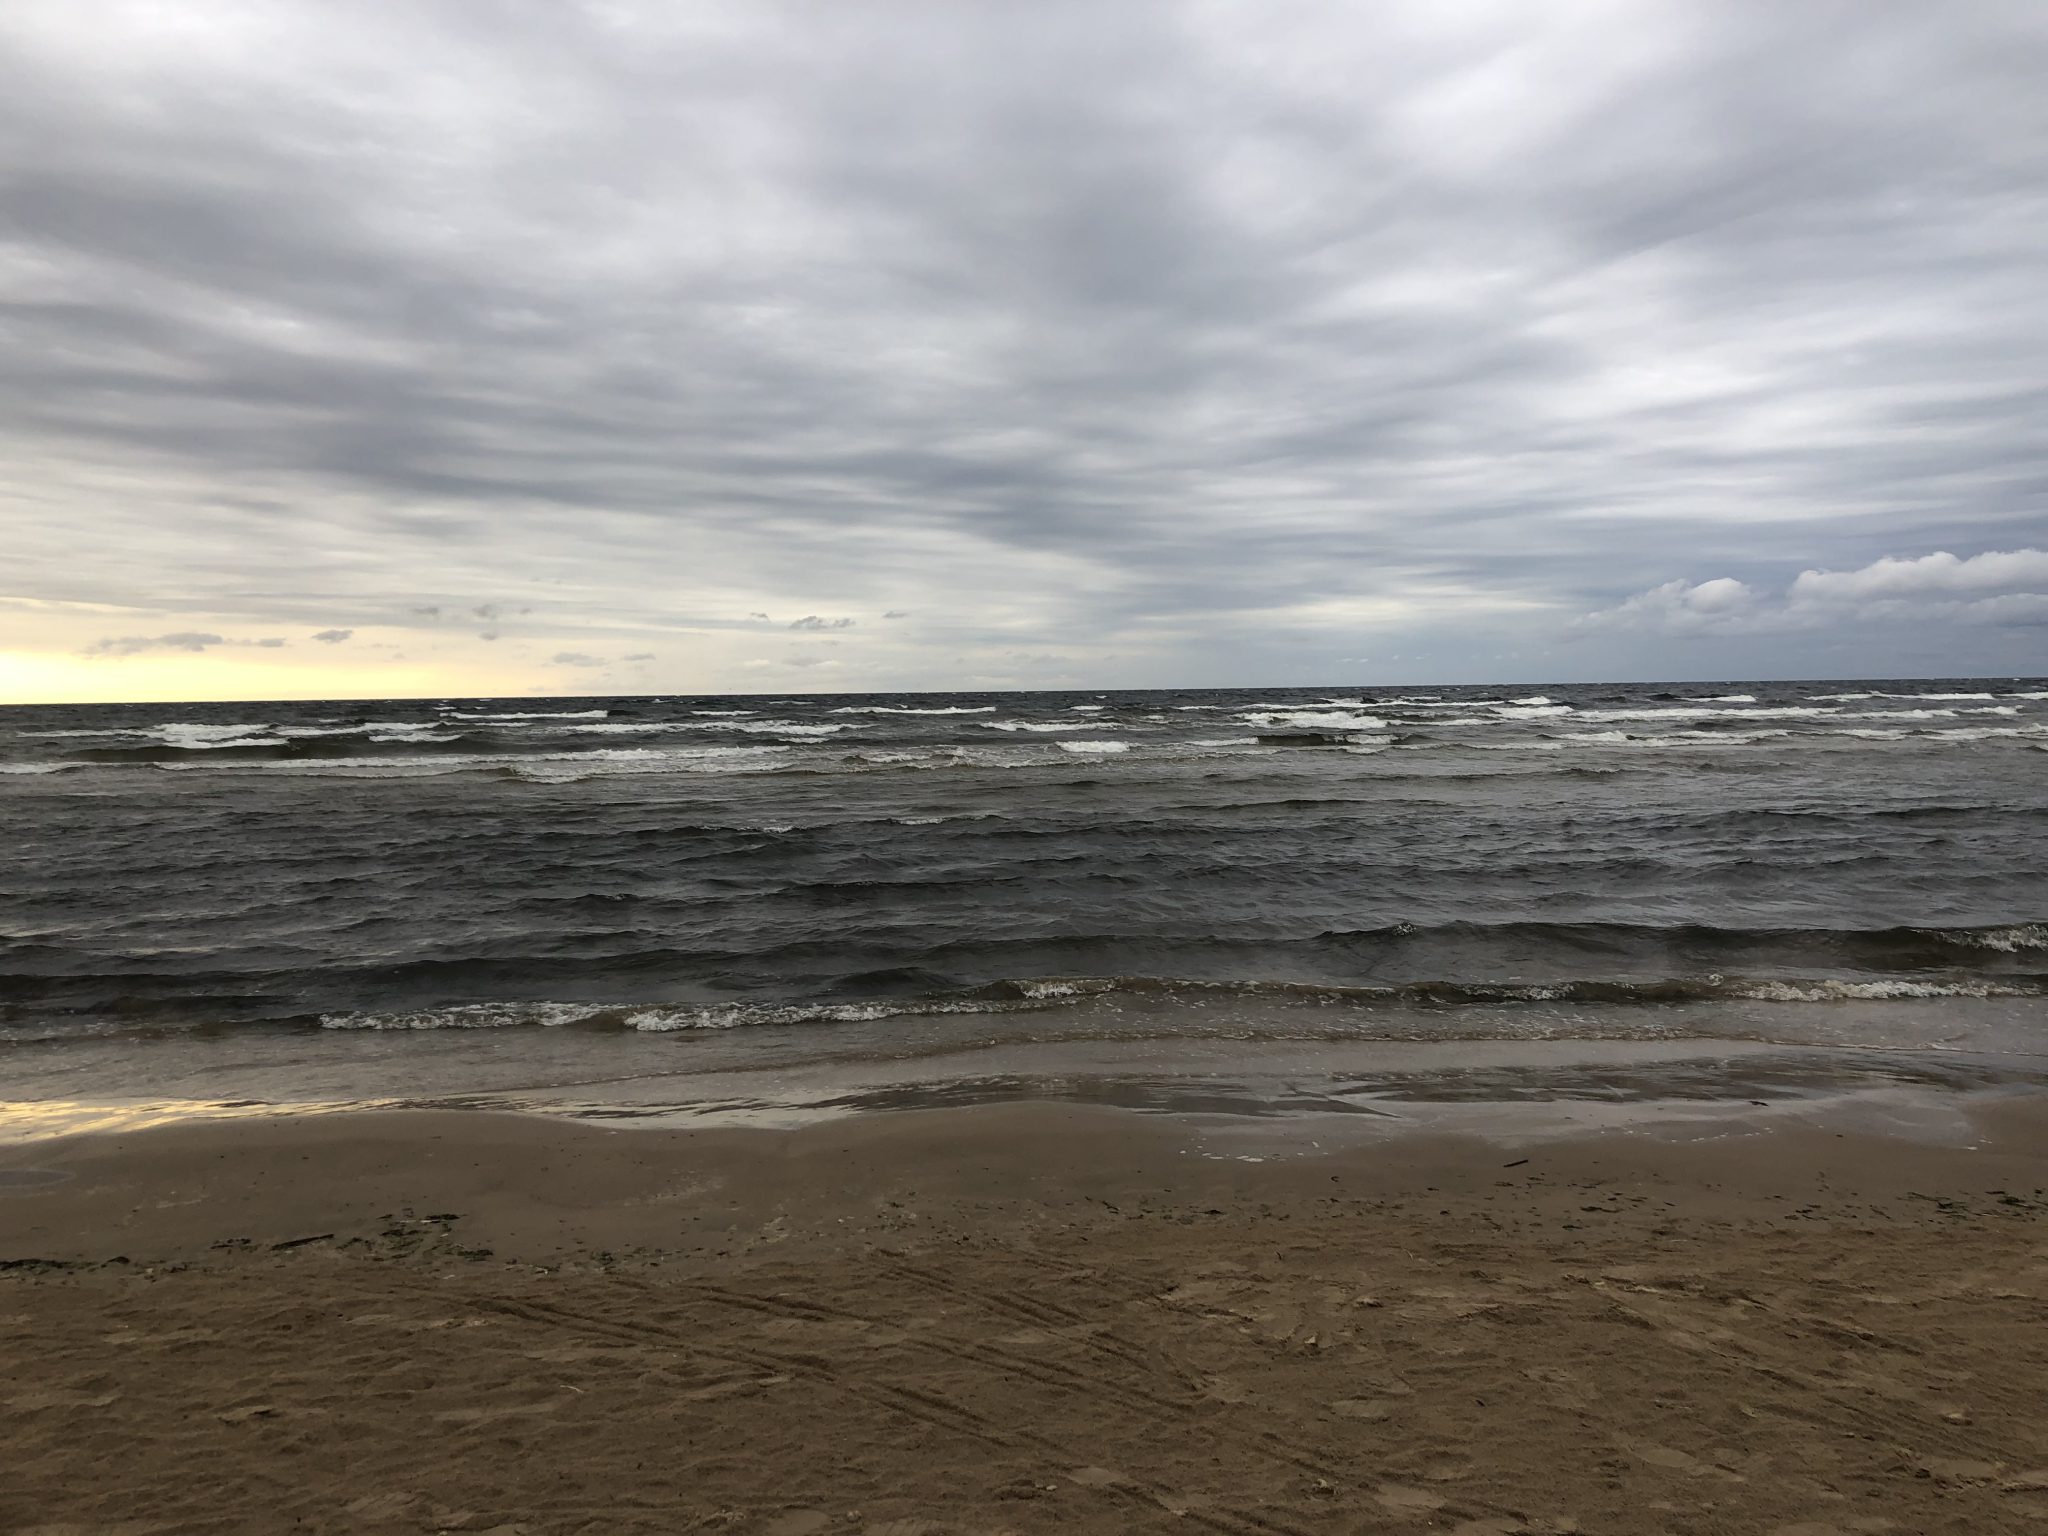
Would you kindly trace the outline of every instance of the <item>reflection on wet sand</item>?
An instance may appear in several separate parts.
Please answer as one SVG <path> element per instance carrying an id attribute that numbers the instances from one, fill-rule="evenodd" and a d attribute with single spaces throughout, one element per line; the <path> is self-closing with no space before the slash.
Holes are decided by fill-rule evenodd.
<path id="1" fill-rule="evenodd" d="M 1599 1126 L 1711 1124 L 1773 1110 L 1874 1115 L 1895 1129 L 1940 1128 L 1954 1119 L 1954 1099 L 2048 1085 L 2034 1059 L 1917 1051 L 1767 1048 L 1751 1042 L 1625 1042 L 1492 1046 L 1477 1060 L 1469 1043 L 1459 1049 L 1321 1044 L 1292 1051 L 1178 1050 L 1170 1067 L 1154 1044 L 1098 1041 L 960 1051 L 915 1062 L 836 1062 L 789 1070 L 643 1074 L 609 1080 L 432 1090 L 407 1096 L 278 1094 L 199 1098 L 137 1096 L 0 1102 L 0 1140 L 22 1141 L 177 1123 L 389 1109 L 517 1112 L 624 1124 L 789 1128 L 860 1115 L 1035 1102 L 1088 1105 L 1217 1124 L 1261 1125 L 1283 1137 L 1292 1122 L 1345 1134 L 1388 1135 L 1411 1129 L 1459 1129 L 1502 1138 L 1576 1132 Z"/>

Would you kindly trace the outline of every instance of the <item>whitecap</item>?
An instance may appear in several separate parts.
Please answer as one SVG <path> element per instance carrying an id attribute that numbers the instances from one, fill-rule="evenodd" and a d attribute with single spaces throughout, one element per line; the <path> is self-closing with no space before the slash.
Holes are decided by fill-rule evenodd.
<path id="1" fill-rule="evenodd" d="M 606 774 L 641 772 L 738 773 L 768 771 L 786 762 L 790 747 L 767 745 L 693 748 L 609 748 L 578 752 L 519 754 L 458 754 L 408 758 L 378 757 L 311 759 L 255 762 L 237 761 L 158 763 L 151 766 L 167 771 L 234 772 L 292 776 L 376 777 L 428 777 L 480 769 L 507 770 L 536 781 L 563 782 Z"/>
<path id="2" fill-rule="evenodd" d="M 1764 708 L 1720 708 L 1703 706 L 1677 705 L 1642 709 L 1585 710 L 1577 713 L 1576 719 L 1589 722 L 1608 723 L 1631 721 L 1651 723 L 1711 719 L 1745 721 L 1749 720 L 1854 718 L 1834 710 L 1801 706 L 1788 706 Z"/>
<path id="3" fill-rule="evenodd" d="M 1093 741 L 1062 741 L 1057 744 L 1060 749 L 1066 752 L 1079 755 L 1093 754 L 1098 755 L 1123 753 L 1129 751 L 1129 744 L 1121 741 Z"/>
<path id="4" fill-rule="evenodd" d="M 1940 936 L 1947 940 L 1962 945 L 2013 954 L 2018 951 L 2048 949 L 2048 924 L 2026 924 L 2004 928 L 1945 931 Z"/>
<path id="5" fill-rule="evenodd" d="M 2048 736 L 2048 723 L 2036 723 L 2031 725 L 1991 727 L 1963 727 L 1926 731 L 1923 739 L 1968 741 Z"/>
<path id="6" fill-rule="evenodd" d="M 1304 709 L 1287 712 L 1266 712 L 1250 713 L 1240 716 L 1246 723 L 1265 728 L 1282 727 L 1339 731 L 1354 730 L 1371 731 L 1385 728 L 1389 722 L 1374 715 L 1345 713 L 1329 710 Z"/>
<path id="7" fill-rule="evenodd" d="M 271 727 L 266 723 L 246 723 L 215 725 L 173 722 L 161 724 L 153 728 L 159 739 L 169 746 L 189 750 L 200 750 L 234 746 L 283 744 L 283 738 L 271 734 Z"/>
<path id="8" fill-rule="evenodd" d="M 1989 981 L 1961 982 L 1936 982 L 1898 979 L 1864 980 L 1826 979 L 1808 982 L 1766 980 L 1734 984 L 1727 989 L 1735 996 L 1758 1001 L 1789 1002 L 1883 1001 L 1910 999 L 1961 998 L 1981 999 L 2035 995 L 2028 987 Z"/>
<path id="9" fill-rule="evenodd" d="M 472 721 L 511 722 L 546 720 L 603 719 L 611 713 L 606 708 L 581 711 L 559 712 L 516 712 L 467 714 L 451 711 L 453 718 Z"/>
<path id="10" fill-rule="evenodd" d="M 662 721 L 607 721 L 603 723 L 570 726 L 563 728 L 572 734 L 650 734 L 674 731 L 729 731 L 742 733 L 805 738 L 823 738 L 849 729 L 846 725 L 833 723 L 809 724 L 797 722 L 729 719 L 712 720 Z"/>
<path id="11" fill-rule="evenodd" d="M 1103 721 L 1063 722 L 1046 723 L 1017 721 L 978 721 L 974 723 L 982 728 L 1006 732 L 1055 733 L 1082 729 L 1113 730 L 1118 728 L 1114 722 Z"/>
<path id="12" fill-rule="evenodd" d="M 276 729 L 275 734 L 292 739 L 314 739 L 380 732 L 387 737 L 410 736 L 415 738 L 430 737 L 441 728 L 442 722 L 393 722 L 370 721 L 345 724 L 328 724 L 313 726 L 283 726 Z"/>
<path id="13" fill-rule="evenodd" d="M 953 706 L 928 708 L 895 706 L 848 706 L 834 709 L 831 713 L 840 715 L 855 714 L 941 716 L 983 714 L 995 712 L 997 706 Z M 1075 706 L 1080 707 L 1101 707 L 1097 706 Z"/>

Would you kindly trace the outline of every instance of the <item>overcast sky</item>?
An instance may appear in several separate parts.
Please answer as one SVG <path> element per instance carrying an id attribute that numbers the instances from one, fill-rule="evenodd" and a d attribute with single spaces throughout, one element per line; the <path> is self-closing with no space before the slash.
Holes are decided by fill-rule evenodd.
<path id="1" fill-rule="evenodd" d="M 0 22 L 0 697 L 31 698 L 1109 686 L 2021 673 L 2048 670 L 2048 9 L 2038 0 L 1323 4 L 969 0 L 790 5 L 626 0 L 8 1 Z"/>

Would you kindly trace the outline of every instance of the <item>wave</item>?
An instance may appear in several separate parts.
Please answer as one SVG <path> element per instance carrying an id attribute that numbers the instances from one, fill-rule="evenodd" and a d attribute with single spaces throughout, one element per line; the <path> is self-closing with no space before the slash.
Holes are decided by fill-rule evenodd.
<path id="1" fill-rule="evenodd" d="M 727 731 L 745 734 L 773 735 L 801 739 L 823 739 L 849 729 L 846 724 L 724 718 L 715 720 L 627 721 L 607 721 L 602 723 L 573 725 L 563 728 L 571 734 L 615 735 L 622 734 L 660 734 L 676 731 Z"/>
<path id="2" fill-rule="evenodd" d="M 1369 1016 L 1377 1010 L 1511 1009 L 1540 1004 L 1630 1008 L 1735 1002 L 1829 1005 L 1951 999 L 1989 1000 L 2048 997 L 2048 978 L 1936 980 L 1823 977 L 1694 977 L 1526 982 L 1425 981 L 1381 986 L 1283 981 L 1236 981 L 1142 975 L 1044 977 L 994 985 L 965 994 L 906 998 L 735 1003 L 468 1003 L 401 1011 L 321 1014 L 319 1027 L 339 1031 L 414 1031 L 540 1027 L 608 1028 L 648 1033 L 731 1030 L 751 1027 L 863 1023 L 903 1017 L 1006 1014 L 1067 1008 L 1120 997 L 1194 1001 L 1219 996 L 1325 1008 L 1348 1007 Z M 1434 1027 L 1431 1038 L 1461 1038 L 1459 1030 Z M 1567 1025 L 1573 1033 L 1588 1026 L 1576 1018 Z"/>
<path id="3" fill-rule="evenodd" d="M 450 711 L 451 717 L 464 720 L 491 722 L 518 722 L 547 720 L 604 719 L 612 712 L 607 709 L 595 709 L 583 711 L 545 712 L 462 713 Z"/>
<path id="4" fill-rule="evenodd" d="M 1696 722 L 1696 729 L 1649 734 L 1612 730 L 1567 731 L 1499 740 L 1447 739 L 1422 731 L 1374 734 L 1350 730 L 1261 730 L 1250 736 L 1083 742 L 1071 733 L 1118 727 L 1084 720 L 1032 731 L 1032 738 L 1065 735 L 1069 740 L 1022 741 L 1006 746 L 935 742 L 880 743 L 850 751 L 834 745 L 835 728 L 761 724 L 740 734 L 762 738 L 760 746 L 657 745 L 667 727 L 607 728 L 600 735 L 647 741 L 646 745 L 555 750 L 476 737 L 386 736 L 281 739 L 258 737 L 197 749 L 156 744 L 80 749 L 75 759 L 0 763 L 0 773 L 25 778 L 89 768 L 254 773 L 301 777 L 426 777 L 471 772 L 552 782 L 625 773 L 718 773 L 769 769 L 810 774 L 886 769 L 1026 770 L 1059 760 L 1045 753 L 1138 753 L 1154 763 L 1192 762 L 1221 753 L 1284 754 L 1314 747 L 1369 757 L 1390 749 L 1453 759 L 1470 752 L 1554 755 L 1568 751 L 1651 755 L 1712 753 L 1762 748 L 1807 752 L 1878 742 L 1953 748 L 2004 741 L 2048 747 L 2048 722 L 1955 728 L 1732 729 L 1737 722 Z M 777 754 L 773 763 L 749 754 Z"/>
<path id="5" fill-rule="evenodd" d="M 153 727 L 151 733 L 167 746 L 185 750 L 205 750 L 256 745 L 282 745 L 284 739 L 271 734 L 272 728 L 266 723 L 213 725 L 172 722 Z"/>
<path id="6" fill-rule="evenodd" d="M 439 756 L 333 757 L 238 763 L 155 761 L 151 766 L 172 771 L 237 770 L 286 775 L 365 777 L 422 777 L 481 770 L 546 782 L 562 782 L 581 777 L 628 772 L 692 772 L 715 773 L 758 772 L 778 766 L 788 746 L 591 749 L 573 752 L 459 753 Z"/>
<path id="7" fill-rule="evenodd" d="M 1352 733 L 1331 731 L 1293 730 L 1289 731 L 1262 731 L 1254 739 L 1258 745 L 1273 747 L 1314 747 L 1347 748 L 1360 744 L 1368 739 Z M 1399 738 L 1371 738 L 1372 744 L 1386 744 Z"/>
<path id="8" fill-rule="evenodd" d="M 114 954 L 42 938 L 0 942 L 0 1024 L 8 1035 L 45 1020 L 90 1027 L 98 1019 L 145 1029 L 200 1023 L 407 1029 L 534 1023 L 698 1029 L 806 1017 L 850 1020 L 927 1012 L 979 1012 L 1141 993 L 1197 1008 L 1218 997 L 1265 998 L 1404 1010 L 1547 1003 L 1589 1008 L 1731 1002 L 1802 1004 L 2048 998 L 2048 921 L 1964 927 L 1761 928 L 1595 922 L 1405 923 L 1263 940 L 1236 933 L 961 937 L 908 951 L 798 936 L 792 945 L 743 943 L 722 951 L 683 941 L 659 912 L 619 922 L 620 904 L 641 905 L 629 891 L 548 897 L 547 929 L 565 937 L 554 953 L 538 940 L 524 949 L 307 966 L 257 962 L 194 970 L 184 952 Z M 833 911 L 902 893 L 899 879 L 845 880 L 820 889 Z M 717 830 L 747 836 L 810 833 L 781 825 Z M 513 1002 L 558 991 L 586 1001 Z M 950 889 L 975 881 L 922 881 Z"/>
<path id="9" fill-rule="evenodd" d="M 2000 697 L 2037 700 L 2048 699 L 2048 692 L 2012 692 L 2001 694 L 1985 691 L 1951 692 L 1907 692 L 1863 691 L 1804 696 L 1814 701 L 1855 702 L 1881 698 L 1886 699 L 1939 701 L 1988 701 Z"/>
<path id="10" fill-rule="evenodd" d="M 1581 710 L 1575 712 L 1574 720 L 1600 723 L 1714 719 L 1735 720 L 1757 720 L 1842 718 L 1838 711 L 1801 706 L 1746 708 L 1720 708 L 1700 706 L 1672 706 L 1664 708 Z"/>
<path id="11" fill-rule="evenodd" d="M 1383 730 L 1389 722 L 1375 715 L 1324 710 L 1297 710 L 1284 712 L 1270 711 L 1248 712 L 1239 717 L 1248 724 L 1266 729 L 1287 728 L 1310 731 L 1341 732 Z"/>
<path id="12" fill-rule="evenodd" d="M 1850 961 L 1861 967 L 1887 970 L 1950 967 L 1975 963 L 1984 951 L 2008 954 L 2048 950 L 2048 922 L 2024 922 L 1977 926 L 1895 925 L 1873 928 L 1730 926 L 1688 922 L 1663 925 L 1619 922 L 1509 921 L 1491 923 L 1459 921 L 1438 924 L 1398 923 L 1359 930 L 1331 930 L 1318 935 L 1318 942 L 1382 946 L 1454 939 L 1533 948 L 1561 947 L 1577 953 L 1684 952 L 1703 959 L 1756 954 L 1763 949 Z M 1966 811 L 1969 807 L 1902 807 L 1880 815 L 1903 818 Z M 1832 817 L 1842 813 L 1777 811 L 1768 814 Z"/>
<path id="13" fill-rule="evenodd" d="M 994 713 L 997 706 L 973 706 L 919 707 L 874 705 L 870 706 L 845 706 L 829 711 L 836 715 L 856 714 L 918 716 L 946 716 Z M 1074 706 L 1078 708 L 1101 708 L 1101 706 Z"/>
<path id="14" fill-rule="evenodd" d="M 1114 722 L 1102 721 L 1064 721 L 1048 723 L 1004 720 L 1006 721 L 978 721 L 974 723 L 981 728 L 1012 733 L 1037 733 L 1046 734 L 1089 729 L 1112 730 L 1120 728 Z"/>

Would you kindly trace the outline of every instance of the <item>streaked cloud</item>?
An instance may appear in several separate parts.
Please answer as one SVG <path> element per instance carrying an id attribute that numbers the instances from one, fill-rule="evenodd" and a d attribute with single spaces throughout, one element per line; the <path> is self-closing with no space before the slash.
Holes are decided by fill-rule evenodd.
<path id="1" fill-rule="evenodd" d="M 149 652 L 177 651 L 195 653 L 222 646 L 274 649 L 284 647 L 287 643 L 283 638 L 226 639 L 217 633 L 182 631 L 151 636 L 132 635 L 102 638 L 85 647 L 83 653 L 92 656 L 123 657 Z"/>
<path id="2" fill-rule="evenodd" d="M 162 636 L 361 632 L 400 649 L 294 647 L 238 688 L 299 668 L 320 687 L 553 687 L 564 656 L 656 655 L 634 687 L 743 688 L 790 666 L 840 688 L 2032 670 L 2039 584 L 1896 588 L 1894 582 L 1975 581 L 2041 542 L 2044 355 L 2026 326 L 2048 308 L 2048 9 L 1989 1 L 1853 9 L 1644 0 L 1372 5 L 871 3 L 827 13 L 792 3 L 351 7 L 24 0 L 0 9 L 0 598 L 0 652 L 178 656 L 202 693 L 230 643 L 159 647 Z M 827 628 L 840 650 L 784 654 L 792 635 Z M 1865 583 L 1798 590 L 1808 571 Z"/>

